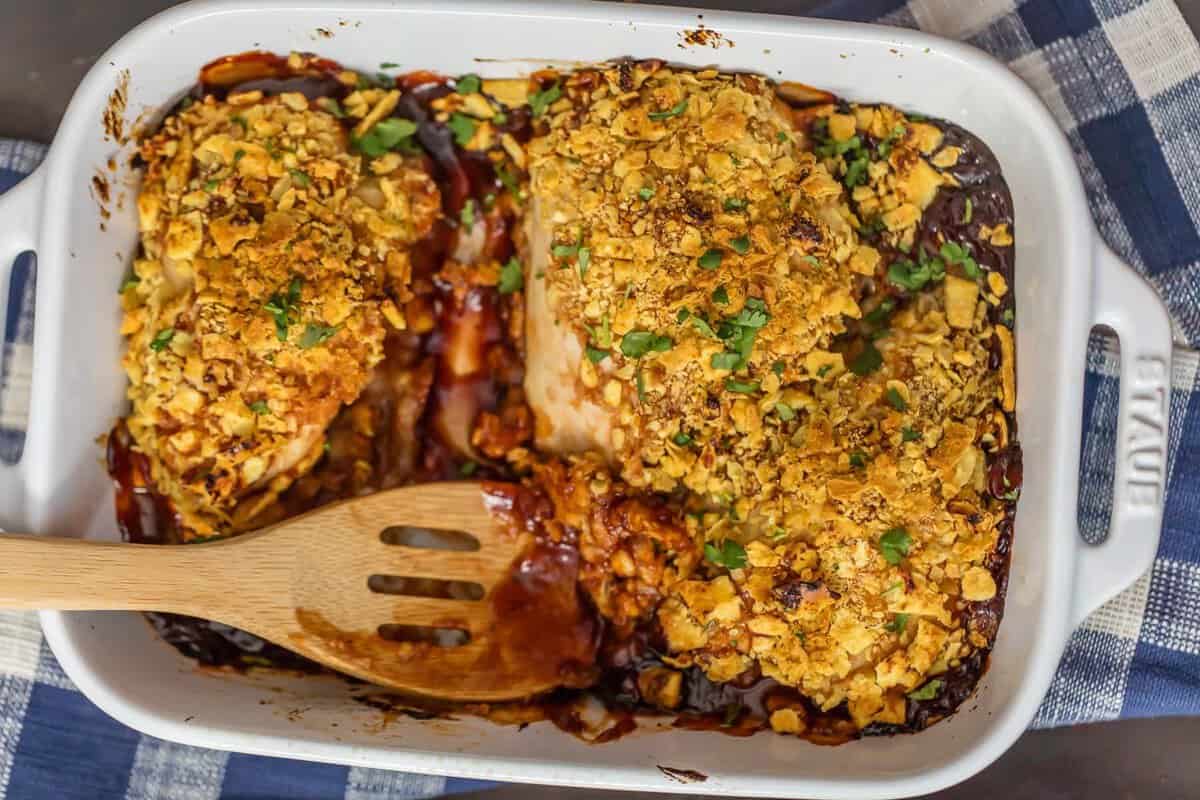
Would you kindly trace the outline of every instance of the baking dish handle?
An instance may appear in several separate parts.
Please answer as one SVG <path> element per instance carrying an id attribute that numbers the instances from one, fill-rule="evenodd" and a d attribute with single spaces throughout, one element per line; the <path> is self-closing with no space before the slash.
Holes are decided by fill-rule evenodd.
<path id="1" fill-rule="evenodd" d="M 11 297 L 14 268 L 17 257 L 27 251 L 35 251 L 39 226 L 38 221 L 44 189 L 44 167 L 39 167 L 11 189 L 0 195 L 0 331 L 4 332 L 5 351 L 2 356 L 8 363 L 14 356 L 10 350 L 10 328 L 15 329 L 15 321 L 7 318 L 20 299 Z M 22 457 L 16 464 L 0 462 L 0 526 L 22 529 L 25 511 L 25 490 L 22 463 L 27 460 Z M 10 421 L 0 417 L 0 435 L 8 433 Z"/>
<path id="2" fill-rule="evenodd" d="M 1072 611 L 1075 624 L 1141 577 L 1151 566 L 1157 550 L 1162 524 L 1166 479 L 1168 426 L 1170 399 L 1172 337 L 1168 310 L 1149 284 L 1100 241 L 1097 248 L 1092 324 L 1110 327 L 1120 340 L 1120 387 L 1111 522 L 1107 539 L 1093 546 L 1080 540 Z"/>

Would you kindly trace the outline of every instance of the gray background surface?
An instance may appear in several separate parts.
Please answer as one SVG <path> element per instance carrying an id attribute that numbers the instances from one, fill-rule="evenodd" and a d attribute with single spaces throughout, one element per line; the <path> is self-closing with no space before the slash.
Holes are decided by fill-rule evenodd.
<path id="1" fill-rule="evenodd" d="M 1200 798 L 1200 717 L 1112 723 L 1026 734 L 1006 756 L 974 779 L 935 797 L 978 800 L 1036 798 L 1105 800 L 1109 798 Z M 49 142 L 74 88 L 99 55 L 132 26 L 174 2 L 162 0 L 3 0 L 0 53 L 5 69 L 0 70 L 0 135 Z M 515 786 L 470 796 L 479 800 L 616 800 L 608 792 Z M 801 14 L 820 0 L 755 0 L 751 2 L 678 2 L 674 5 Z M 1200 28 L 1200 0 L 1176 0 L 1194 31 Z"/>

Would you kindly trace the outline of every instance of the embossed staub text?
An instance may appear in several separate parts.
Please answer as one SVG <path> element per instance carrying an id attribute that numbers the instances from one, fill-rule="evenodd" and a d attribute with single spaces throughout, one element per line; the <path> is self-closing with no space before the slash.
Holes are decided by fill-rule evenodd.
<path id="1" fill-rule="evenodd" d="M 1165 474 L 1165 460 L 1168 411 L 1166 407 L 1166 382 L 1169 378 L 1165 361 L 1159 357 L 1139 356 L 1134 363 L 1132 390 L 1129 395 L 1130 400 L 1129 417 L 1121 455 L 1125 460 L 1127 480 L 1126 495 L 1130 504 L 1137 507 L 1156 507 L 1161 504 Z"/>

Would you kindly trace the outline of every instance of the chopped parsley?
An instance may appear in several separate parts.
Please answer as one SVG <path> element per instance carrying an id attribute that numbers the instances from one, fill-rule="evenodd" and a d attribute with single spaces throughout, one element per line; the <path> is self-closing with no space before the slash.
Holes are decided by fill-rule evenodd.
<path id="1" fill-rule="evenodd" d="M 742 359 L 738 353 L 725 351 L 727 352 L 715 353 L 711 358 L 711 365 L 713 369 L 733 371 L 741 367 Z"/>
<path id="2" fill-rule="evenodd" d="M 155 335 L 149 344 L 149 348 L 154 352 L 158 352 L 166 348 L 174 336 L 176 332 L 172 326 L 161 330 Z"/>
<path id="3" fill-rule="evenodd" d="M 914 691 L 908 693 L 907 697 L 913 700 L 930 700 L 936 698 L 944 685 L 944 681 L 940 679 L 933 679 Z"/>
<path id="4" fill-rule="evenodd" d="M 895 143 L 904 137 L 906 133 L 906 128 L 902 123 L 898 123 L 893 129 L 889 135 L 877 145 L 876 151 L 880 158 L 887 158 L 889 155 Z"/>
<path id="5" fill-rule="evenodd" d="M 750 239 L 746 236 L 742 236 L 734 239 L 730 240 L 729 245 L 737 254 L 744 255 L 750 250 Z"/>
<path id="6" fill-rule="evenodd" d="M 522 198 L 519 183 L 517 178 L 506 166 L 502 165 L 496 169 L 497 178 L 507 191 L 519 202 Z"/>
<path id="7" fill-rule="evenodd" d="M 720 267 L 723 257 L 722 251 L 718 249 L 709 249 L 697 259 L 697 264 L 702 268 L 708 270 L 715 270 Z"/>
<path id="8" fill-rule="evenodd" d="M 727 305 L 730 301 L 726 287 L 723 285 L 717 288 L 712 294 L 711 298 L 714 303 L 723 305 Z"/>
<path id="9" fill-rule="evenodd" d="M 458 112 L 452 113 L 447 122 L 447 126 L 453 134 L 456 143 L 460 147 L 465 147 L 473 137 L 476 131 L 477 124 L 473 118 Z"/>
<path id="10" fill-rule="evenodd" d="M 714 339 L 718 338 L 716 333 L 706 318 L 700 315 L 693 315 L 686 309 L 681 309 L 676 319 L 681 323 L 689 320 L 701 335 Z"/>
<path id="11" fill-rule="evenodd" d="M 850 363 L 849 368 L 855 375 L 862 376 L 868 375 L 881 367 L 883 362 L 881 354 L 872 341 L 868 341 L 864 345 L 862 350 L 858 356 Z"/>
<path id="12" fill-rule="evenodd" d="M 683 98 L 677 104 L 667 111 L 651 112 L 647 115 L 649 119 L 657 121 L 680 115 L 686 111 L 688 104 L 687 98 Z"/>
<path id="13" fill-rule="evenodd" d="M 474 198 L 468 198 L 465 202 L 460 213 L 460 220 L 463 227 L 469 229 L 474 227 L 476 220 L 476 210 Z"/>
<path id="14" fill-rule="evenodd" d="M 909 621 L 910 615 L 906 613 L 896 613 L 892 621 L 885 626 L 886 630 L 893 633 L 902 634 L 905 630 Z"/>
<path id="15" fill-rule="evenodd" d="M 493 124 L 498 126 L 505 125 L 508 121 L 508 117 L 506 113 L 502 111 L 498 111 L 493 115 L 492 120 Z"/>
<path id="16" fill-rule="evenodd" d="M 693 437 L 682 431 L 678 431 L 672 438 L 673 443 L 681 447 L 685 447 L 689 445 L 693 442 Z"/>
<path id="17" fill-rule="evenodd" d="M 635 385 L 639 402 L 644 402 L 645 398 L 645 385 L 642 371 L 638 369 L 635 375 Z"/>
<path id="18" fill-rule="evenodd" d="M 296 321 L 295 311 L 300 299 L 303 279 L 299 276 L 294 276 L 289 283 L 285 291 L 274 292 L 263 307 L 267 312 L 271 314 L 275 322 L 278 341 L 287 341 L 289 326 Z"/>
<path id="19" fill-rule="evenodd" d="M 732 379 L 727 379 L 725 386 L 726 390 L 735 393 L 746 394 L 750 394 L 758 391 L 760 386 L 759 381 L 743 381 Z"/>
<path id="20" fill-rule="evenodd" d="M 233 156 L 233 164 L 237 164 L 246 154 L 245 149 L 238 148 L 235 152 Z"/>
<path id="21" fill-rule="evenodd" d="M 587 345 L 585 348 L 585 352 L 588 359 L 594 364 L 600 363 L 600 362 L 609 357 L 610 354 L 608 350 L 596 348 L 591 345 Z"/>
<path id="22" fill-rule="evenodd" d="M 771 369 L 775 375 L 781 377 L 785 368 L 785 363 L 781 360 L 776 360 L 772 365 Z"/>
<path id="23" fill-rule="evenodd" d="M 781 402 L 777 402 L 775 405 L 775 410 L 781 421 L 788 422 L 795 418 L 795 412 L 787 403 Z"/>
<path id="24" fill-rule="evenodd" d="M 946 241 L 940 249 L 940 254 L 947 263 L 960 265 L 965 276 L 971 279 L 977 279 L 982 273 L 978 264 L 970 255 L 969 250 L 958 244 Z"/>
<path id="25" fill-rule="evenodd" d="M 746 551 L 742 545 L 734 541 L 726 539 L 718 546 L 711 543 L 706 543 L 704 549 L 705 556 L 708 561 L 718 566 L 723 566 L 729 569 L 737 569 L 746 565 Z"/>
<path id="26" fill-rule="evenodd" d="M 903 527 L 896 527 L 885 532 L 878 541 L 878 547 L 885 560 L 893 566 L 900 564 L 904 557 L 908 555 L 912 541 L 911 537 Z"/>
<path id="27" fill-rule="evenodd" d="M 744 211 L 747 205 L 747 201 L 739 198 L 726 198 L 723 203 L 723 207 L 725 211 L 729 212 Z"/>
<path id="28" fill-rule="evenodd" d="M 1009 308 L 1004 310 L 1000 318 L 1005 326 L 1012 328 L 1015 318 L 1014 309 Z"/>
<path id="29" fill-rule="evenodd" d="M 903 412 L 908 409 L 908 405 L 903 396 L 893 387 L 888 387 L 886 394 L 886 398 L 889 404 L 897 411 Z"/>
<path id="30" fill-rule="evenodd" d="M 637 192 L 640 199 L 644 201 L 649 201 L 655 195 L 655 190 L 651 187 L 643 187 Z"/>
<path id="31" fill-rule="evenodd" d="M 876 306 L 873 310 L 869 312 L 863 317 L 864 321 L 874 324 L 884 321 L 887 317 L 895 308 L 895 302 L 890 298 L 886 298 Z"/>
<path id="32" fill-rule="evenodd" d="M 510 294 L 518 291 L 523 288 L 523 276 L 522 267 L 519 261 L 515 257 L 511 258 L 502 266 L 497 288 L 501 294 Z"/>
<path id="33" fill-rule="evenodd" d="M 906 426 L 902 428 L 901 432 L 902 434 L 902 442 L 908 443 L 906 442 L 916 441 L 922 438 L 922 434 L 918 431 Z"/>
<path id="34" fill-rule="evenodd" d="M 354 145 L 364 154 L 373 158 L 381 156 L 387 152 L 398 148 L 406 144 L 411 145 L 411 138 L 417 131 L 417 124 L 410 120 L 396 117 L 392 117 L 380 121 L 369 130 L 362 137 L 355 140 Z"/>
<path id="35" fill-rule="evenodd" d="M 818 369 L 816 373 L 817 377 L 822 378 L 826 376 L 833 368 L 833 364 L 828 363 L 823 365 Z"/>
<path id="36" fill-rule="evenodd" d="M 259 415 L 266 415 L 270 413 L 269 405 L 263 400 L 258 400 L 248 404 L 250 410 Z"/>
<path id="37" fill-rule="evenodd" d="M 867 170 L 870 162 L 866 155 L 862 155 L 849 163 L 843 178 L 844 185 L 850 188 L 867 183 Z"/>
<path id="38" fill-rule="evenodd" d="M 545 113 L 550 106 L 562 96 L 562 89 L 557 81 L 549 87 L 545 89 L 528 96 L 528 102 L 533 116 L 538 117 Z"/>
<path id="39" fill-rule="evenodd" d="M 297 169 L 289 169 L 289 173 L 292 179 L 293 183 L 303 188 L 307 187 L 311 184 L 311 180 L 307 173 Z"/>
<path id="40" fill-rule="evenodd" d="M 713 355 L 712 362 L 713 368 L 735 370 L 744 367 L 748 362 L 758 330 L 765 326 L 770 320 L 762 300 L 758 298 L 748 298 L 742 310 L 736 316 L 720 321 L 715 336 L 725 343 L 727 352 Z"/>
<path id="41" fill-rule="evenodd" d="M 469 94 L 478 93 L 481 88 L 481 81 L 478 75 L 472 74 L 466 74 L 457 79 L 455 86 L 455 91 L 459 94 Z"/>
<path id="42" fill-rule="evenodd" d="M 781 143 L 788 141 L 788 136 L 786 132 L 782 130 L 779 130 L 776 135 L 777 140 Z"/>
<path id="43" fill-rule="evenodd" d="M 382 62 L 378 65 L 380 69 L 392 69 L 399 68 L 401 65 L 395 62 Z"/>
<path id="44" fill-rule="evenodd" d="M 591 338 L 599 347 L 606 348 L 611 347 L 612 340 L 610 323 L 609 318 L 606 312 L 602 318 L 600 325 L 594 328 L 585 324 Z"/>
<path id="45" fill-rule="evenodd" d="M 140 277 L 135 273 L 131 273 L 121 284 L 118 290 L 118 294 L 122 294 L 127 290 L 136 286 L 140 283 Z"/>
<path id="46" fill-rule="evenodd" d="M 581 247 L 578 251 L 577 263 L 581 280 L 585 276 L 590 264 L 590 249 L 586 247 Z"/>
<path id="47" fill-rule="evenodd" d="M 209 193 L 213 192 L 218 188 L 220 181 L 217 179 L 212 179 L 207 181 L 204 185 L 204 190 Z"/>
<path id="48" fill-rule="evenodd" d="M 671 338 L 643 330 L 635 330 L 627 333 L 622 337 L 620 348 L 623 354 L 630 358 L 640 358 L 651 352 L 664 352 L 670 350 L 674 343 Z"/>
<path id="49" fill-rule="evenodd" d="M 865 452 L 861 450 L 854 450 L 849 455 L 849 463 L 852 468 L 862 468 L 866 466 L 867 456 Z"/>
<path id="50" fill-rule="evenodd" d="M 309 349 L 317 346 L 329 340 L 338 332 L 338 326 L 328 326 L 317 323 L 308 323 L 298 343 L 300 349 Z"/>

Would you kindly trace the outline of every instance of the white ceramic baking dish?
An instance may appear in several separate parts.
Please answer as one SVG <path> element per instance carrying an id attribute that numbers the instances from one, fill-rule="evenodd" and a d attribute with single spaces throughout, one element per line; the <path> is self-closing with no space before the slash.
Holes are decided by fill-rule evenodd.
<path id="1" fill-rule="evenodd" d="M 550 60 L 598 60 L 624 54 L 764 73 L 819 85 L 850 99 L 885 100 L 965 125 L 994 149 L 1015 197 L 1019 425 L 1025 453 L 1025 487 L 1018 511 L 1006 615 L 979 695 L 951 719 L 919 735 L 870 739 L 830 749 L 771 734 L 745 739 L 676 730 L 635 735 L 607 745 L 591 747 L 542 723 L 519 732 L 472 719 L 426 723 L 400 718 L 381 726 L 378 713 L 351 701 L 345 684 L 323 679 L 214 678 L 199 671 L 155 638 L 139 616 L 119 613 L 43 613 L 45 635 L 68 675 L 99 706 L 128 725 L 159 737 L 196 745 L 313 760 L 510 781 L 734 795 L 829 798 L 893 797 L 929 792 L 966 778 L 999 756 L 1027 726 L 1051 678 L 1069 634 L 1082 617 L 1144 573 L 1155 551 L 1160 527 L 1170 348 L 1168 317 L 1158 298 L 1097 237 L 1067 142 L 1033 92 L 998 62 L 967 46 L 905 30 L 777 17 L 705 12 L 702 23 L 722 34 L 719 47 L 682 47 L 681 31 L 699 25 L 695 12 L 622 4 L 527 2 L 312 2 L 216 0 L 177 7 L 137 27 L 98 61 L 73 98 L 45 164 L 0 201 L 0 264 L 24 249 L 38 252 L 37 318 L 30 426 L 23 461 L 1 474 L 6 529 L 114 539 L 113 501 L 96 442 L 124 407 L 116 289 L 135 246 L 134 176 L 118 174 L 104 221 L 91 182 L 111 156 L 124 164 L 129 150 L 106 138 L 101 121 L 114 90 L 128 75 L 126 121 L 156 113 L 191 85 L 201 65 L 219 55 L 251 49 L 312 51 L 370 71 L 382 60 L 449 73 L 514 74 Z M 1076 503 L 1086 339 L 1095 324 L 1108 325 L 1122 337 L 1122 391 L 1112 534 L 1102 546 L 1085 546 L 1076 529 Z M 679 784 L 659 766 L 702 771 L 708 782 Z"/>

